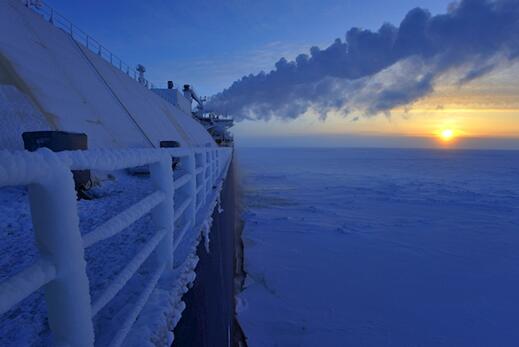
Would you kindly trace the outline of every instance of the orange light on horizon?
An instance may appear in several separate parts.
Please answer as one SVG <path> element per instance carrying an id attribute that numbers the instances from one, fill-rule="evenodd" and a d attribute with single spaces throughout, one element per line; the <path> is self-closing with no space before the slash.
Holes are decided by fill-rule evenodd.
<path id="1" fill-rule="evenodd" d="M 441 131 L 440 136 L 443 141 L 448 142 L 452 140 L 454 138 L 455 134 L 453 130 L 449 128 L 450 129 L 445 129 Z"/>

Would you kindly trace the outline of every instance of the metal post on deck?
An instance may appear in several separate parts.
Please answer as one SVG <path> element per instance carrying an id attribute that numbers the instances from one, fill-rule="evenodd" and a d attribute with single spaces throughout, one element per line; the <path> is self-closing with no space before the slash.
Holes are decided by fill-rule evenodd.
<path id="1" fill-rule="evenodd" d="M 207 177 L 206 177 L 208 166 L 207 160 L 208 160 L 207 150 L 204 150 L 202 153 L 203 172 L 202 177 L 202 183 L 203 187 L 202 191 L 203 199 L 203 204 L 205 205 L 207 201 L 208 192 L 207 187 Z"/>
<path id="2" fill-rule="evenodd" d="M 167 229 L 166 235 L 157 247 L 156 252 L 157 260 L 159 264 L 166 262 L 166 269 L 172 269 L 173 265 L 173 244 L 174 222 L 174 184 L 172 166 L 172 157 L 168 154 L 164 154 L 164 158 L 159 162 L 150 165 L 150 177 L 156 190 L 162 191 L 165 195 L 165 199 L 152 210 L 152 218 L 154 226 L 158 229 Z"/>
<path id="3" fill-rule="evenodd" d="M 209 149 L 209 158 L 210 158 L 209 163 L 210 171 L 209 176 L 210 180 L 209 191 L 210 193 L 214 184 L 214 162 L 213 153 L 213 149 Z"/>
<path id="4" fill-rule="evenodd" d="M 56 345 L 81 346 L 94 346 L 94 332 L 91 317 L 91 305 L 82 238 L 80 233 L 77 209 L 76 194 L 73 177 L 70 169 L 63 164 L 54 153 L 47 149 L 41 149 L 37 151 L 42 155 L 52 168 L 52 172 L 37 182 L 29 185 L 29 201 L 37 246 L 43 258 L 49 259 L 56 266 L 56 279 L 45 285 L 44 289 L 47 305 L 49 325 L 53 335 Z"/>
<path id="5" fill-rule="evenodd" d="M 196 225 L 197 196 L 196 173 L 196 155 L 193 151 L 187 158 L 187 170 L 191 175 L 191 179 L 189 185 L 189 194 L 192 198 L 190 210 L 190 219 L 192 223 L 192 227 Z"/>

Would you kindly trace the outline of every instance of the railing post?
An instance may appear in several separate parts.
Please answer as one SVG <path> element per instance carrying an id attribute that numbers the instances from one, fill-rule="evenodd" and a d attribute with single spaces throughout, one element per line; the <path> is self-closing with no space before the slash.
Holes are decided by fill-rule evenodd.
<path id="1" fill-rule="evenodd" d="M 47 284 L 44 289 L 47 304 L 49 325 L 57 345 L 82 346 L 94 346 L 94 334 L 91 316 L 91 304 L 89 290 L 89 284 L 85 269 L 84 251 L 80 232 L 75 189 L 71 171 L 59 160 L 55 154 L 43 148 L 37 152 L 43 156 L 52 168 L 52 172 L 40 181 L 29 185 L 29 199 L 36 242 L 42 256 L 49 259 L 55 264 L 57 275 L 56 279 Z"/>
<path id="2" fill-rule="evenodd" d="M 208 162 L 209 158 L 208 157 L 208 152 L 206 148 L 203 152 L 203 168 L 204 166 L 203 173 L 203 196 L 204 206 L 207 202 L 207 199 L 209 192 L 207 188 L 208 178 L 207 176 L 209 168 Z"/>
<path id="3" fill-rule="evenodd" d="M 199 175 L 198 171 L 200 167 L 200 159 L 201 155 L 199 152 L 195 151 L 194 150 L 195 162 L 195 172 L 197 173 L 196 176 L 195 180 L 196 192 L 196 205 L 197 207 L 200 205 L 201 201 L 199 189 L 200 185 L 200 182 Z"/>
<path id="4" fill-rule="evenodd" d="M 193 151 L 187 158 L 187 172 L 191 174 L 191 180 L 189 184 L 189 194 L 192 198 L 192 201 L 190 209 L 190 219 L 194 228 L 196 222 L 197 200 L 196 172 L 196 155 Z"/>
<path id="5" fill-rule="evenodd" d="M 156 249 L 157 262 L 162 263 L 166 262 L 166 268 L 170 270 L 173 266 L 173 243 L 174 221 L 174 187 L 172 167 L 172 160 L 170 155 L 166 153 L 161 161 L 150 165 L 150 176 L 154 186 L 158 190 L 164 192 L 166 196 L 163 202 L 156 206 L 152 211 L 152 217 L 154 225 L 157 229 L 168 229 L 166 235 Z"/>

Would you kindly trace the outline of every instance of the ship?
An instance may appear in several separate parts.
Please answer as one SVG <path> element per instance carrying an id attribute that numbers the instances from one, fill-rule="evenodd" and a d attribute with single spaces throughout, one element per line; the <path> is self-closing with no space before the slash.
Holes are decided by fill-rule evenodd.
<path id="1" fill-rule="evenodd" d="M 5 271 L 0 280 L 0 345 L 137 346 L 219 346 L 242 343 L 235 339 L 239 332 L 234 316 L 234 285 L 238 260 L 235 255 L 239 237 L 235 225 L 235 190 L 233 178 L 233 117 L 205 110 L 204 101 L 190 84 L 179 87 L 165 77 L 164 89 L 149 82 L 143 64 L 133 67 L 42 0 L 3 0 L 0 4 L 0 199 L 11 202 L 0 204 L 0 218 L 14 231 L 1 239 L 0 264 Z"/>
<path id="2" fill-rule="evenodd" d="M 234 147 L 234 138 L 232 134 L 229 130 L 234 124 L 234 120 L 232 116 L 219 114 L 215 112 L 206 112 L 204 105 L 206 98 L 199 97 L 193 87 L 187 83 L 183 87 L 183 95 L 190 103 L 190 104 L 187 110 L 192 110 L 191 103 L 196 102 L 195 103 L 195 107 L 191 112 L 193 116 L 208 132 L 213 138 L 217 145 L 225 147 Z M 151 90 L 172 104 L 181 107 L 182 100 L 179 104 L 179 101 L 180 94 L 178 89 L 174 88 L 174 83 L 170 79 L 167 83 L 167 88 L 151 88 Z"/>

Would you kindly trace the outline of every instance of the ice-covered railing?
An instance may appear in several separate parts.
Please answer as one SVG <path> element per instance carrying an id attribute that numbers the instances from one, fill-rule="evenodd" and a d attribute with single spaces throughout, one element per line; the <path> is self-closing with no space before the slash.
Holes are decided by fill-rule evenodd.
<path id="1" fill-rule="evenodd" d="M 92 320 L 101 309 L 106 306 L 134 275 L 148 257 L 154 262 L 154 272 L 112 339 L 110 346 L 120 346 L 140 313 L 161 276 L 166 276 L 168 271 L 173 271 L 173 258 L 177 247 L 187 232 L 196 232 L 195 227 L 198 216 L 208 214 L 201 207 L 210 205 L 208 200 L 215 198 L 214 189 L 220 184 L 228 168 L 232 153 L 231 148 L 206 148 L 190 149 L 161 149 L 98 150 L 53 152 L 45 148 L 34 152 L 20 151 L 16 152 L 0 151 L 0 186 L 28 186 L 28 193 L 35 238 L 41 257 L 31 266 L 0 284 L 0 314 L 4 313 L 44 285 L 50 327 L 58 346 L 93 346 L 95 337 Z M 75 188 L 71 170 L 119 170 L 148 164 L 155 191 L 103 223 L 92 231 L 82 236 L 80 232 Z M 95 301 L 91 302 L 84 253 L 84 249 L 117 234 L 147 213 L 151 213 L 155 233 L 133 258 L 123 268 Z M 172 159 L 179 161 L 182 171 L 173 171 Z M 182 191 L 178 198 L 174 199 L 176 191 Z M 180 230 L 175 230 L 175 226 L 182 226 Z"/>
<path id="2" fill-rule="evenodd" d="M 113 66 L 117 68 L 135 80 L 139 81 L 138 75 L 136 69 L 133 69 L 127 64 L 96 40 L 79 28 L 49 5 L 41 0 L 20 0 L 28 7 L 40 15 L 51 24 L 67 33 L 77 42 L 83 45 L 109 62 Z M 150 88 L 154 88 L 154 85 L 146 80 L 142 80 L 144 85 Z"/>

